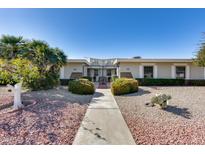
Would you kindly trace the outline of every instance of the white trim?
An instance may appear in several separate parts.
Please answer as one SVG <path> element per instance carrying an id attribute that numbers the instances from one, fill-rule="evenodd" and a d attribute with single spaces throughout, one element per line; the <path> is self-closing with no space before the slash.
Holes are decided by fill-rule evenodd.
<path id="1" fill-rule="evenodd" d="M 141 63 L 142 66 L 153 66 L 157 64 L 154 63 Z"/>
<path id="2" fill-rule="evenodd" d="M 186 79 L 190 79 L 190 66 L 188 65 L 186 65 L 185 74 L 186 74 L 185 78 L 186 76 Z"/>
<path id="3" fill-rule="evenodd" d="M 64 73 L 64 67 L 65 66 L 61 67 L 60 72 L 60 79 L 64 79 L 65 78 Z"/>
<path id="4" fill-rule="evenodd" d="M 120 79 L 120 68 L 121 67 L 117 66 L 116 70 L 116 74 Z"/>
<path id="5" fill-rule="evenodd" d="M 176 67 L 177 66 L 173 65 L 171 67 L 171 75 L 172 79 L 175 79 L 176 77 Z"/>
<path id="6" fill-rule="evenodd" d="M 157 65 L 155 65 L 153 66 L 154 70 L 154 78 L 158 78 L 158 69 Z"/>
<path id="7" fill-rule="evenodd" d="M 170 67 L 172 67 L 171 72 L 172 78 L 175 79 L 176 79 L 176 67 L 179 66 L 184 66 L 185 68 L 185 79 L 190 79 L 190 66 L 186 63 L 175 63 Z"/>
<path id="8" fill-rule="evenodd" d="M 169 62 L 176 63 L 192 63 L 193 61 L 193 59 L 141 59 L 125 58 L 118 58 L 114 60 L 113 64 L 116 64 L 122 62 L 138 62 L 140 63 L 143 62 L 141 63 L 152 62 L 156 63 L 161 62 L 166 62 L 164 63 L 168 62 L 171 63 Z"/>
<path id="9" fill-rule="evenodd" d="M 141 65 L 139 67 L 139 72 L 140 78 L 144 78 L 144 66 L 153 66 L 153 78 L 158 78 L 158 66 L 154 63 L 141 63 Z"/>
<path id="10" fill-rule="evenodd" d="M 140 65 L 139 68 L 139 77 L 142 78 L 143 78 L 143 65 Z"/>
<path id="11" fill-rule="evenodd" d="M 190 66 L 186 63 L 175 63 L 172 65 L 177 66 Z"/>
<path id="12" fill-rule="evenodd" d="M 205 66 L 204 68 L 204 80 L 205 78 Z"/>

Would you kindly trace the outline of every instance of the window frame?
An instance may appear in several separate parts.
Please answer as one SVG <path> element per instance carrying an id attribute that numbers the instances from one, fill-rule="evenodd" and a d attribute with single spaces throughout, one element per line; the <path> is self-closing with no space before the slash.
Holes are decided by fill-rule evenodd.
<path id="1" fill-rule="evenodd" d="M 111 76 L 112 74 L 112 70 L 111 69 L 107 69 L 106 72 L 106 76 Z M 109 71 L 109 75 L 108 73 Z"/>
<path id="2" fill-rule="evenodd" d="M 94 76 L 99 76 L 99 70 L 98 69 L 94 69 Z M 97 71 L 97 75 L 96 73 Z"/>
<path id="3" fill-rule="evenodd" d="M 154 66 L 150 65 L 144 65 L 143 68 L 143 78 L 149 78 L 153 79 L 154 77 Z M 144 76 L 148 73 L 145 73 L 145 68 L 147 67 L 148 68 L 152 68 L 152 73 L 151 77 L 148 77 Z"/>
<path id="4" fill-rule="evenodd" d="M 175 66 L 175 78 L 178 79 L 186 79 L 186 66 Z M 182 68 L 183 67 L 184 68 L 184 72 L 176 70 L 178 69 L 176 68 Z M 179 77 L 181 76 L 177 74 L 182 73 L 183 73 L 183 77 Z M 177 73 L 177 71 L 178 71 L 178 72 Z"/>

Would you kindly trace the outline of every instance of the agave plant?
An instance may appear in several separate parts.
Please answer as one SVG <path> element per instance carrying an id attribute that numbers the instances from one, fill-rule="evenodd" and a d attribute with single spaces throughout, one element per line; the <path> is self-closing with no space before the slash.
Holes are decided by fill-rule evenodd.
<path id="1" fill-rule="evenodd" d="M 158 104 L 162 109 L 166 109 L 168 104 L 168 100 L 172 99 L 171 98 L 171 96 L 170 95 L 162 94 L 156 94 L 156 96 L 152 97 L 151 102 L 152 106 L 155 106 L 153 105 Z"/>

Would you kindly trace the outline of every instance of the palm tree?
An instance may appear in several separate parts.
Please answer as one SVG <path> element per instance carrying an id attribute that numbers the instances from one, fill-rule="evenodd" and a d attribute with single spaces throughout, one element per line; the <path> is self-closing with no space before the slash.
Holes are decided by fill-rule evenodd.
<path id="1" fill-rule="evenodd" d="M 51 53 L 49 57 L 49 59 L 52 63 L 53 64 L 58 66 L 61 67 L 66 63 L 67 59 L 66 55 L 64 53 L 61 49 L 57 48 L 51 48 Z"/>
<path id="2" fill-rule="evenodd" d="M 21 36 L 17 37 L 10 35 L 2 35 L 2 37 L 0 39 L 0 56 L 6 59 L 10 59 L 15 58 L 20 55 L 25 51 L 25 45 L 26 41 Z"/>
<path id="3" fill-rule="evenodd" d="M 49 63 L 48 57 L 50 52 L 50 48 L 48 44 L 46 42 L 39 40 L 31 40 L 33 41 L 28 42 L 26 46 L 27 46 L 28 50 L 24 56 L 26 58 L 30 59 L 34 64 L 38 66 L 40 71 L 43 72 L 43 70 L 46 70 Z"/>
<path id="4" fill-rule="evenodd" d="M 62 50 L 58 48 L 52 48 L 47 44 L 49 43 L 39 40 L 32 40 L 32 41 L 27 43 L 27 47 L 29 52 L 25 52 L 27 53 L 26 57 L 31 60 L 34 64 L 38 66 L 41 73 L 44 73 L 48 71 L 55 70 L 55 72 L 59 70 L 66 62 L 67 57 L 66 56 Z"/>
<path id="5" fill-rule="evenodd" d="M 59 80 L 60 69 L 66 62 L 66 56 L 62 50 L 58 48 L 51 48 L 48 43 L 44 41 L 38 40 L 25 41 L 22 37 L 18 37 L 7 35 L 3 35 L 0 39 L 0 57 L 7 61 L 10 61 L 18 57 L 22 58 L 23 59 L 27 59 L 32 62 L 33 65 L 38 68 L 39 78 L 38 84 L 37 87 L 51 87 L 58 84 L 56 84 Z"/>

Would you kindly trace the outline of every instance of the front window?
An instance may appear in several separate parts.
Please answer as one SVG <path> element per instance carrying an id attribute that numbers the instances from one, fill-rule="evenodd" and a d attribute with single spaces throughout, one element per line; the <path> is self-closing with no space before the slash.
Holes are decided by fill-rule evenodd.
<path id="1" fill-rule="evenodd" d="M 185 72 L 186 70 L 184 66 L 177 66 L 176 69 L 176 78 L 179 79 L 185 79 Z"/>
<path id="2" fill-rule="evenodd" d="M 107 69 L 107 76 L 111 76 L 111 69 Z"/>
<path id="3" fill-rule="evenodd" d="M 95 69 L 94 72 L 94 76 L 98 76 L 98 69 Z"/>
<path id="4" fill-rule="evenodd" d="M 144 66 L 144 78 L 153 78 L 153 66 Z"/>

